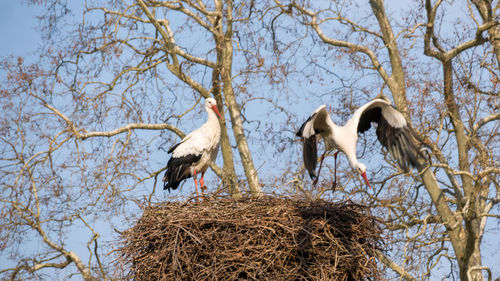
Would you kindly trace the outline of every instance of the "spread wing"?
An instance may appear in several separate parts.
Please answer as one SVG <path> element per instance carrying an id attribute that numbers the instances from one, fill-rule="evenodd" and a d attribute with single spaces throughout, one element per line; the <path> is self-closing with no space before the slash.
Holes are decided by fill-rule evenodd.
<path id="1" fill-rule="evenodd" d="M 303 139 L 303 158 L 304 164 L 309 173 L 311 179 L 317 178 L 315 171 L 317 164 L 317 137 L 331 134 L 332 127 L 328 124 L 331 123 L 331 119 L 325 105 L 320 105 L 312 114 L 301 126 L 299 131 L 295 134 Z"/>
<path id="2" fill-rule="evenodd" d="M 397 161 L 402 170 L 407 172 L 411 166 L 416 167 L 418 164 L 418 158 L 422 156 L 418 147 L 415 134 L 406 121 L 403 115 L 386 100 L 377 98 L 357 110 L 352 118 L 353 122 L 357 122 L 357 129 L 358 133 L 362 133 L 368 130 L 373 122 L 377 123 L 376 132 L 378 140 L 389 152 Z"/>

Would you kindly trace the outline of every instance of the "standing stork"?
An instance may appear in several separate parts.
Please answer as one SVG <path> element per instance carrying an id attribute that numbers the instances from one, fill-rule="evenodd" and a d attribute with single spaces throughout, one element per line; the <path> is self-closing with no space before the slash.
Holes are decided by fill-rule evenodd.
<path id="1" fill-rule="evenodd" d="M 391 104 L 390 100 L 384 95 L 380 95 L 373 100 L 358 108 L 344 126 L 337 126 L 331 119 L 325 105 L 319 106 L 300 128 L 296 135 L 303 138 L 303 158 L 305 166 L 309 173 L 314 185 L 317 183 L 323 160 L 328 151 L 339 150 L 334 154 L 335 160 L 335 176 L 334 189 L 336 184 L 336 160 L 338 151 L 342 151 L 347 156 L 351 166 L 363 177 L 367 185 L 371 187 L 366 175 L 366 167 L 363 163 L 359 162 L 356 156 L 356 146 L 358 137 L 358 133 L 363 133 L 371 127 L 371 122 L 377 122 L 376 132 L 377 137 L 381 144 L 388 149 L 390 153 L 397 161 L 402 170 L 406 172 L 409 170 L 409 166 L 417 167 L 417 161 L 421 154 L 418 147 L 415 142 L 414 132 L 408 125 L 403 115 L 396 109 Z M 320 165 L 317 176 L 315 172 L 317 164 L 317 138 L 322 138 L 325 143 L 325 150 L 320 159 Z"/>
<path id="2" fill-rule="evenodd" d="M 221 130 L 219 122 L 217 117 L 222 118 L 217 108 L 215 99 L 208 97 L 205 101 L 205 109 L 208 114 L 208 120 L 199 128 L 186 135 L 181 141 L 169 149 L 168 153 L 172 155 L 167 165 L 167 169 L 163 178 L 164 184 L 164 190 L 175 190 L 182 180 L 193 177 L 197 195 L 198 197 L 198 187 L 197 174 L 201 172 L 200 187 L 203 194 L 205 188 L 204 183 L 204 175 L 211 162 L 213 162 L 217 156 Z"/>

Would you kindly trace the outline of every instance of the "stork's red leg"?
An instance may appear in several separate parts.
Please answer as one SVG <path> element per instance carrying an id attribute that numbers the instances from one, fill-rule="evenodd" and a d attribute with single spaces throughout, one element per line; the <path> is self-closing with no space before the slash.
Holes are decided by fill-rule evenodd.
<path id="1" fill-rule="evenodd" d="M 204 176 L 205 172 L 202 172 L 200 180 L 200 189 L 201 187 L 202 196 L 204 196 L 204 192 L 206 188 L 204 184 Z"/>
<path id="2" fill-rule="evenodd" d="M 320 159 L 320 164 L 316 178 L 313 182 L 313 186 L 315 186 L 317 184 L 319 177 L 322 166 L 323 161 L 326 153 L 328 152 L 326 150 L 322 155 Z"/>
<path id="3" fill-rule="evenodd" d="M 333 192 L 336 190 L 337 180 L 336 172 L 337 166 L 337 158 L 338 152 L 337 150 L 334 154 L 334 181 L 332 186 Z"/>
<path id="4" fill-rule="evenodd" d="M 193 176 L 195 187 L 197 198 L 199 197 L 198 188 L 197 174 L 195 170 L 193 173 Z"/>

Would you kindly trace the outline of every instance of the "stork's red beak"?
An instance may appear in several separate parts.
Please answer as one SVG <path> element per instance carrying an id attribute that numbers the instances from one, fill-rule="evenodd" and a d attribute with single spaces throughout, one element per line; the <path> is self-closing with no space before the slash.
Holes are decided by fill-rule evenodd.
<path id="1" fill-rule="evenodd" d="M 218 116 L 222 121 L 223 118 L 221 116 L 221 115 L 218 110 L 216 106 L 214 105 L 213 104 L 212 109 Z"/>
<path id="2" fill-rule="evenodd" d="M 364 172 L 361 174 L 364 179 L 366 183 L 370 188 L 371 190 L 372 188 L 367 178 L 366 173 L 367 172 Z"/>

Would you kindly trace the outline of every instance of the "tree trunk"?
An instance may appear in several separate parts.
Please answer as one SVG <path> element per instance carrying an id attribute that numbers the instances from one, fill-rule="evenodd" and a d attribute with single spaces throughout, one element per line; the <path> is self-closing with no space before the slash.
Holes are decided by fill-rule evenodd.
<path id="1" fill-rule="evenodd" d="M 229 139 L 227 129 L 226 122 L 225 120 L 221 122 L 221 150 L 223 158 L 223 167 L 222 176 L 223 186 L 227 188 L 229 193 L 232 198 L 236 199 L 241 198 L 241 191 L 238 185 L 237 180 L 234 164 L 232 149 Z M 218 95 L 216 99 L 218 104 L 222 104 L 222 97 Z"/>
<path id="2" fill-rule="evenodd" d="M 464 255 L 457 254 L 458 259 L 458 263 L 460 274 L 460 281 L 483 281 L 484 277 L 483 273 L 480 268 L 482 267 L 481 253 L 480 252 L 478 239 L 473 235 L 474 231 L 470 231 L 467 240 L 468 243 L 470 239 L 473 245 L 467 245 Z"/>
<path id="3" fill-rule="evenodd" d="M 223 41 L 222 44 L 222 54 L 223 52 L 221 74 L 222 80 L 224 84 L 223 89 L 225 102 L 230 114 L 233 132 L 244 170 L 250 191 L 253 196 L 259 196 L 261 193 L 257 172 L 254 166 L 253 161 L 246 139 L 243 128 L 240 109 L 237 103 L 232 84 L 232 69 L 233 53 L 232 38 L 233 34 L 232 25 L 232 13 L 233 5 L 232 1 L 227 1 L 226 18 L 226 30 L 223 34 L 222 25 L 220 23 L 220 34 Z M 216 1 L 216 10 L 222 12 L 222 0 Z"/>
<path id="4" fill-rule="evenodd" d="M 386 14 L 383 0 L 370 0 L 369 2 L 372 10 L 377 20 L 383 36 L 382 38 L 389 56 L 391 64 L 391 70 L 392 74 L 386 81 L 387 85 L 391 91 L 396 106 L 409 121 L 408 108 L 406 98 L 406 89 L 405 74 L 399 49 L 388 18 Z M 382 72 L 381 75 L 383 77 Z"/>
<path id="5" fill-rule="evenodd" d="M 235 199 L 241 198 L 241 191 L 238 185 L 234 164 L 234 161 L 232 149 L 229 139 L 226 121 L 225 119 L 221 121 L 221 150 L 223 158 L 223 165 L 222 176 L 223 186 L 227 188 L 231 197 Z M 221 77 L 220 72 L 222 68 L 223 55 L 221 43 L 214 33 L 214 39 L 216 43 L 216 46 L 221 46 L 220 48 L 217 48 L 217 67 L 213 69 L 212 76 L 212 93 L 216 100 L 220 110 L 223 115 L 223 98 L 221 94 Z M 212 23 L 215 28 L 220 24 L 220 20 L 216 20 Z"/>

